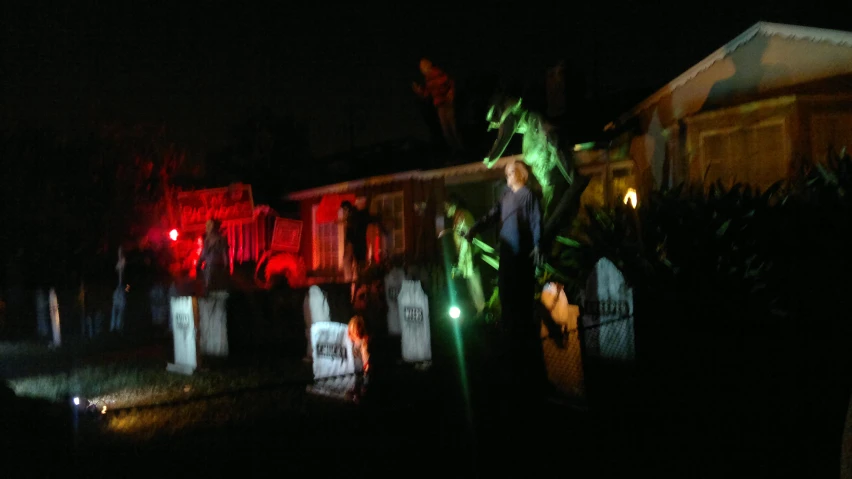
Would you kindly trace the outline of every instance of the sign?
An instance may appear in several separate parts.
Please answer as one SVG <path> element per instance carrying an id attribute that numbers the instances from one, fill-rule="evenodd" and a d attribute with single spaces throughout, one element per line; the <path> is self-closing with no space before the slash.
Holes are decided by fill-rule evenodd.
<path id="1" fill-rule="evenodd" d="M 300 248 L 302 225 L 302 221 L 276 217 L 271 244 L 271 249 L 277 251 L 298 252 Z"/>
<path id="2" fill-rule="evenodd" d="M 401 335 L 401 345 L 403 361 L 412 362 L 431 361 L 431 334 L 430 330 L 428 297 L 423 290 L 420 281 L 412 280 L 403 280 L 400 292 L 398 296 L 398 306 Z"/>
<path id="3" fill-rule="evenodd" d="M 410 322 L 415 322 L 422 323 L 424 319 L 423 310 L 422 308 L 414 307 L 404 307 L 404 313 L 405 321 Z"/>
<path id="4" fill-rule="evenodd" d="M 315 379 L 354 374 L 355 368 L 352 343 L 348 335 L 348 325 L 329 321 L 322 321 L 311 325 L 311 343 L 313 350 L 313 373 Z"/>
<path id="5" fill-rule="evenodd" d="M 223 224 L 244 223 L 252 221 L 254 208 L 251 185 L 235 184 L 228 187 L 200 190 L 188 192 L 182 192 L 178 194 L 178 199 L 181 227 L 186 230 L 203 229 L 208 219 L 219 219 Z"/>
<path id="6" fill-rule="evenodd" d="M 398 297 L 402 283 L 405 279 L 405 274 L 402 268 L 396 268 L 391 270 L 385 278 L 384 286 L 387 308 L 387 322 L 388 334 L 396 336 L 401 334 L 400 318 L 398 308 Z"/>
<path id="7" fill-rule="evenodd" d="M 635 356 L 634 322 L 633 311 L 633 291 L 628 286 L 623 275 L 609 259 L 602 258 L 597 263 L 587 282 L 585 294 L 582 322 L 585 336 L 586 348 L 590 356 L 605 359 L 631 361 Z"/>
<path id="8" fill-rule="evenodd" d="M 175 364 L 168 364 L 167 370 L 191 375 L 198 366 L 197 355 L 197 334 L 194 298 L 190 296 L 171 297 L 170 304 L 172 329 L 173 333 L 174 353 Z"/>

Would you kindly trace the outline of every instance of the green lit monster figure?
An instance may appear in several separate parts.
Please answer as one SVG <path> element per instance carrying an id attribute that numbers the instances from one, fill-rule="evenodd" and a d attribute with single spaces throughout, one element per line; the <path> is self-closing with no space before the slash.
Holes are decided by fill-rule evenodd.
<path id="1" fill-rule="evenodd" d="M 542 243 L 547 245 L 562 228 L 571 225 L 580 208 L 580 197 L 589 183 L 589 178 L 578 174 L 574 166 L 573 156 L 565 155 L 561 148 L 554 126 L 545 120 L 541 114 L 527 109 L 523 105 L 522 99 L 503 95 L 498 95 L 493 102 L 486 118 L 489 123 L 489 130 L 498 129 L 498 136 L 484 162 L 490 169 L 503 154 L 514 134 L 523 134 L 522 151 L 524 162 L 530 166 L 532 174 L 541 186 L 543 218 Z"/>

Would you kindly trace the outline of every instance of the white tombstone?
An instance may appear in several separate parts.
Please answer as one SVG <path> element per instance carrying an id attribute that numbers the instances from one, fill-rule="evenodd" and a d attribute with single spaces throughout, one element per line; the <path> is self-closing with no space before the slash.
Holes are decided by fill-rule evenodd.
<path id="1" fill-rule="evenodd" d="M 315 284 L 309 288 L 303 304 L 303 311 L 305 326 L 307 349 L 305 358 L 310 360 L 313 356 L 312 351 L 311 326 L 316 323 L 321 322 L 330 321 L 330 310 L 326 293 Z"/>
<path id="2" fill-rule="evenodd" d="M 307 385 L 306 392 L 341 400 L 347 400 L 352 394 L 356 388 L 358 377 L 354 374 L 348 374 L 350 375 L 338 376 L 317 380 L 312 384 Z"/>
<path id="3" fill-rule="evenodd" d="M 397 267 L 391 270 L 385 278 L 384 286 L 387 308 L 387 320 L 388 334 L 397 336 L 401 334 L 400 320 L 398 306 L 398 297 L 402 283 L 405 279 L 405 273 L 402 268 Z"/>
<path id="4" fill-rule="evenodd" d="M 422 362 L 431 360 L 431 336 L 429 318 L 429 308 L 428 299 L 422 288 L 420 281 L 404 280 L 398 298 L 399 317 L 401 326 L 401 347 L 403 360 L 407 362 Z"/>
<path id="5" fill-rule="evenodd" d="M 198 366 L 196 301 L 190 296 L 172 297 L 170 301 L 171 319 L 171 324 L 173 332 L 174 352 L 175 362 L 167 365 L 168 371 L 191 375 Z"/>
<path id="6" fill-rule="evenodd" d="M 610 260 L 602 258 L 596 264 L 593 272 L 587 281 L 582 322 L 585 331 L 586 349 L 590 356 L 603 359 L 631 361 L 635 358 L 633 291 L 628 286 L 622 274 Z"/>
<path id="7" fill-rule="evenodd" d="M 314 323 L 311 328 L 311 343 L 313 351 L 313 373 L 315 379 L 354 374 L 355 368 L 352 343 L 348 335 L 348 325 L 329 321 Z"/>
<path id="8" fill-rule="evenodd" d="M 227 305 L 228 293 L 224 291 L 210 291 L 207 296 L 198 298 L 198 302 L 200 330 L 200 346 L 201 354 L 212 356 L 227 357 L 229 352 L 227 325 Z"/>
<path id="9" fill-rule="evenodd" d="M 61 340 L 60 319 L 58 301 L 56 293 L 54 288 L 51 288 L 49 292 L 49 310 L 51 322 L 53 341 L 52 345 L 55 347 L 61 346 Z"/>

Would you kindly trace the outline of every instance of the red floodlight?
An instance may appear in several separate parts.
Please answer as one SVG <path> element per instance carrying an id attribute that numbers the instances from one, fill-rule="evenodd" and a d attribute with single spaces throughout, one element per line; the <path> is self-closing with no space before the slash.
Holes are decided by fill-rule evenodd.
<path id="1" fill-rule="evenodd" d="M 178 237 L 179 234 L 177 229 L 173 229 L 169 232 L 169 236 L 172 241 L 176 241 Z"/>

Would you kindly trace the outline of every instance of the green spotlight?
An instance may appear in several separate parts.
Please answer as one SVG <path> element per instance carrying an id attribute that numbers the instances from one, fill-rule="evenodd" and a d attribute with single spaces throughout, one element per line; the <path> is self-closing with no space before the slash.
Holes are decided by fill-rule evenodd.
<path id="1" fill-rule="evenodd" d="M 452 306 L 449 310 L 449 314 L 452 319 L 457 319 L 460 317 L 461 313 L 460 309 L 456 306 Z"/>

